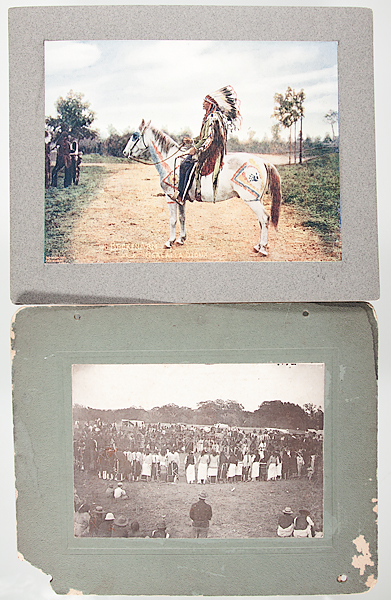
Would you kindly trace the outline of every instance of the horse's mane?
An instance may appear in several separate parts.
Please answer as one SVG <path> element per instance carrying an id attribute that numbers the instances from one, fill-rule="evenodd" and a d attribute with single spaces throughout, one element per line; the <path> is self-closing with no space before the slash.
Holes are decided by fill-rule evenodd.
<path id="1" fill-rule="evenodd" d="M 155 138 L 156 141 L 159 146 L 159 148 L 162 152 L 167 153 L 172 147 L 177 146 L 176 142 L 166 134 L 152 126 L 151 125 L 151 129 L 154 134 Z"/>

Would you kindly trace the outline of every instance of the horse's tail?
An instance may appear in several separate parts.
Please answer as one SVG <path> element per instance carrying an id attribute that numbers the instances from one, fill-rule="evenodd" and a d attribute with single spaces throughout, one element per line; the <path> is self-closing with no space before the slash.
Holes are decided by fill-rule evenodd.
<path id="1" fill-rule="evenodd" d="M 281 191 L 281 179 L 279 174 L 277 170 L 273 164 L 267 163 L 266 165 L 268 174 L 269 190 L 272 198 L 271 213 L 271 221 L 276 229 L 278 224 L 279 219 L 281 200 L 282 200 Z"/>

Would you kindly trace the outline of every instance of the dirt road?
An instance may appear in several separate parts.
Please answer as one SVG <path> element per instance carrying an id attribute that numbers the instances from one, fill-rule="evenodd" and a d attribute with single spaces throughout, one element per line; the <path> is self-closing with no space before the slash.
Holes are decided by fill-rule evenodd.
<path id="1" fill-rule="evenodd" d="M 166 200 L 161 191 L 156 167 L 124 163 L 107 165 L 109 173 L 99 194 L 89 205 L 73 225 L 71 253 L 74 263 L 136 262 L 260 261 L 334 261 L 339 259 L 338 255 L 326 254 L 321 241 L 315 233 L 301 225 L 301 220 L 292 206 L 282 204 L 278 232 L 271 225 L 269 229 L 268 248 L 269 255 L 265 258 L 253 252 L 253 246 L 259 242 L 259 225 L 253 212 L 240 198 L 214 204 L 186 203 L 186 219 L 187 239 L 184 245 L 167 250 L 162 247 L 169 237 L 169 215 Z M 269 198 L 266 196 L 265 207 L 270 212 Z M 88 164 L 83 164 L 81 170 L 90 168 Z"/>

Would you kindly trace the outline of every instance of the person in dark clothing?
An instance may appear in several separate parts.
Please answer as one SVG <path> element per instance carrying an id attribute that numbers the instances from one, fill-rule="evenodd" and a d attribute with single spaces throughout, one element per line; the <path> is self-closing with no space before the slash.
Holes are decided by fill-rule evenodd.
<path id="1" fill-rule="evenodd" d="M 283 510 L 283 514 L 279 517 L 278 521 L 277 536 L 282 537 L 291 537 L 293 532 L 294 526 L 294 521 L 293 512 L 290 507 L 287 507 Z"/>
<path id="2" fill-rule="evenodd" d="M 119 515 L 114 521 L 114 523 L 111 537 L 122 537 L 126 538 L 130 536 L 128 536 L 128 531 L 127 527 L 128 523 L 128 519 L 124 516 L 123 515 Z"/>
<path id="3" fill-rule="evenodd" d="M 112 535 L 114 519 L 114 515 L 111 513 L 107 513 L 104 519 L 99 526 L 97 530 L 96 537 L 111 537 Z"/>
<path id="4" fill-rule="evenodd" d="M 91 515 L 90 526 L 90 534 L 95 537 L 97 537 L 98 533 L 99 526 L 101 525 L 105 517 L 105 512 L 102 506 L 96 506 L 95 510 L 93 511 Z"/>
<path id="5" fill-rule="evenodd" d="M 51 165 L 50 158 L 51 149 L 50 145 L 51 137 L 50 133 L 47 131 L 45 131 L 45 188 L 49 188 L 50 184 Z"/>
<path id="6" fill-rule="evenodd" d="M 212 509 L 210 505 L 205 502 L 207 495 L 204 491 L 199 494 L 199 500 L 191 506 L 190 513 L 190 517 L 192 521 L 193 533 L 193 537 L 198 538 L 206 538 L 208 535 L 209 526 L 209 522 L 212 517 Z"/>
<path id="7" fill-rule="evenodd" d="M 137 521 L 133 521 L 135 522 L 132 522 L 129 529 L 128 530 L 128 537 L 144 537 L 140 531 L 140 527 L 138 522 Z"/>
<path id="8" fill-rule="evenodd" d="M 71 185 L 72 181 L 71 158 L 70 154 L 71 150 L 71 146 L 68 134 L 64 132 L 60 135 L 57 144 L 57 157 L 56 164 L 52 172 L 51 183 L 51 187 L 57 187 L 57 180 L 58 172 L 64 167 L 65 172 L 64 177 L 64 187 L 67 187 Z"/>
<path id="9" fill-rule="evenodd" d="M 299 512 L 299 516 L 294 519 L 293 537 L 297 538 L 308 537 L 315 537 L 315 532 L 314 523 L 310 516 L 309 511 L 305 509 L 301 509 Z"/>
<path id="10" fill-rule="evenodd" d="M 170 538 L 169 534 L 166 530 L 167 527 L 165 522 L 163 521 L 162 521 L 158 523 L 156 527 L 157 527 L 151 534 L 151 538 Z"/>

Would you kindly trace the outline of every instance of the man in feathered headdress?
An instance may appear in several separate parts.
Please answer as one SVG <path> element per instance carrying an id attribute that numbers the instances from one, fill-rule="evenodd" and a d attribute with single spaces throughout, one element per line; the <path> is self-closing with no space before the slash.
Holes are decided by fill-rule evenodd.
<path id="1" fill-rule="evenodd" d="M 216 193 L 219 173 L 223 165 L 223 159 L 227 151 L 227 137 L 228 131 L 237 128 L 240 124 L 241 116 L 239 110 L 240 105 L 235 92 L 231 86 L 226 86 L 209 95 L 204 98 L 203 107 L 205 112 L 199 136 L 193 139 L 184 137 L 184 143 L 193 143 L 188 155 L 181 165 L 180 172 L 178 190 L 174 198 L 180 204 L 184 203 L 190 175 L 196 162 L 195 170 L 196 184 L 195 197 L 197 201 L 201 201 L 201 177 L 212 174 L 214 198 Z"/>

